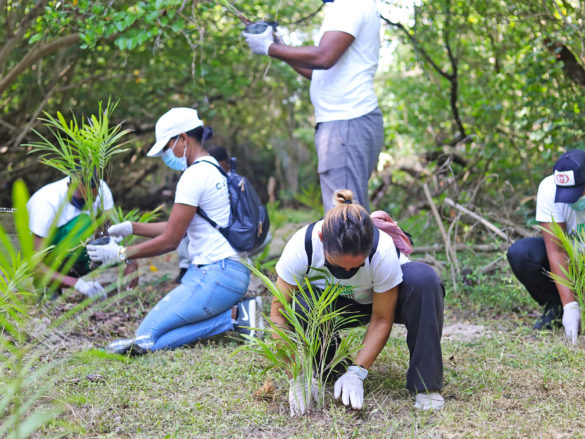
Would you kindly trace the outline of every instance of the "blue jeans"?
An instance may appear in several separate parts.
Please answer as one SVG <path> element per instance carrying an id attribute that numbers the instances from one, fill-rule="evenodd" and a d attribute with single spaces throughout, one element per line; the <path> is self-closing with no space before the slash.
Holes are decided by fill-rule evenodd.
<path id="1" fill-rule="evenodd" d="M 144 319 L 136 332 L 136 338 L 140 340 L 139 344 L 152 350 L 174 348 L 233 329 L 231 314 L 231 307 L 237 304 L 246 294 L 249 282 L 249 270 L 242 263 L 228 259 L 199 267 L 190 264 L 180 284 L 157 303 Z"/>

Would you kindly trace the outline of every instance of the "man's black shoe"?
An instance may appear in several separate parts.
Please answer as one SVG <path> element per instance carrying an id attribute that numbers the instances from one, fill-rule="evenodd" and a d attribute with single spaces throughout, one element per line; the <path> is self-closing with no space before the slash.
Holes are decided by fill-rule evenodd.
<path id="1" fill-rule="evenodd" d="M 533 329 L 538 330 L 551 330 L 562 326 L 563 309 L 562 305 L 550 305 L 546 304 L 542 315 L 534 324 Z"/>

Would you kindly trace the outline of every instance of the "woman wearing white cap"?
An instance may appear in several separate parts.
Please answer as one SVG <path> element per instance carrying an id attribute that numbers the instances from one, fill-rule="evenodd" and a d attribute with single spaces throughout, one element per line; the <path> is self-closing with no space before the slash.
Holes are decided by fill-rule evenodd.
<path id="1" fill-rule="evenodd" d="M 218 162 L 206 152 L 203 144 L 212 134 L 212 130 L 204 125 L 195 110 L 187 108 L 173 108 L 158 120 L 155 128 L 156 142 L 147 155 L 151 157 L 161 157 L 168 167 L 183 172 L 177 185 L 174 203 L 168 221 L 159 223 L 147 223 L 126 222 L 111 226 L 108 231 L 110 235 L 123 237 L 132 234 L 153 238 L 127 248 L 119 246 L 112 240 L 105 246 L 87 246 L 89 257 L 95 261 L 108 262 L 148 257 L 162 254 L 176 249 L 185 234 L 190 238 L 189 251 L 191 263 L 179 286 L 166 295 L 147 315 L 137 330 L 134 338 L 116 341 L 106 347 L 109 352 L 141 354 L 151 350 L 174 348 L 233 329 L 236 322 L 243 326 L 255 326 L 256 300 L 251 299 L 241 302 L 247 290 L 249 281 L 249 271 L 241 262 L 236 252 L 224 237 L 197 213 L 197 209 L 203 209 L 219 226 L 227 226 L 230 215 L 229 196 L 226 179 L 217 169 Z M 232 309 L 238 302 L 239 319 Z"/>

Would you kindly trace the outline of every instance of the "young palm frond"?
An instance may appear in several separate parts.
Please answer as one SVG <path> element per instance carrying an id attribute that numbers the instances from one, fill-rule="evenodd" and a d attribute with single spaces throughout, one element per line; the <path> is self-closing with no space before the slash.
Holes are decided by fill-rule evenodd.
<path id="1" fill-rule="evenodd" d="M 265 358 L 269 364 L 265 370 L 276 368 L 284 370 L 291 378 L 304 381 L 313 376 L 319 390 L 318 395 L 317 408 L 322 408 L 324 401 L 324 386 L 335 367 L 361 347 L 356 345 L 357 338 L 353 332 L 349 334 L 339 342 L 338 335 L 340 330 L 355 323 L 359 316 L 354 315 L 346 316 L 343 310 L 333 309 L 332 305 L 344 287 L 331 283 L 322 291 L 317 291 L 312 287 L 309 279 L 305 279 L 304 286 L 297 282 L 298 289 L 289 303 L 286 295 L 266 276 L 253 267 L 249 266 L 252 272 L 259 277 L 275 299 L 282 305 L 281 312 L 289 327 L 282 327 L 269 320 L 269 326 L 262 330 L 268 336 L 264 338 L 245 336 L 250 342 L 236 351 L 251 351 Z M 333 357 L 326 360 L 326 354 L 335 342 L 336 348 Z M 301 314 L 300 309 L 306 303 L 308 308 L 303 308 Z M 310 387 L 302 384 L 303 391 Z"/>
<path id="2" fill-rule="evenodd" d="M 559 246 L 566 252 L 567 258 L 567 268 L 561 267 L 564 276 L 557 275 L 551 272 L 549 274 L 553 281 L 570 288 L 573 292 L 581 310 L 581 333 L 585 333 L 585 230 L 579 231 L 571 235 L 567 234 L 559 224 L 553 222 L 550 226 L 550 231 L 546 229 L 541 229 L 546 233 L 551 233 L 558 241 Z"/>
<path id="3" fill-rule="evenodd" d="M 100 181 L 104 178 L 108 166 L 114 156 L 127 150 L 121 148 L 126 142 L 122 139 L 131 131 L 122 129 L 121 123 L 110 128 L 111 115 L 117 106 L 109 99 L 105 108 L 99 103 L 98 114 L 89 116 L 86 122 L 83 118 L 79 123 L 75 116 L 68 122 L 60 111 L 55 117 L 45 112 L 45 118 L 41 119 L 51 135 L 47 137 L 35 131 L 41 140 L 25 145 L 31 148 L 30 153 L 39 153 L 41 163 L 54 168 L 68 176 L 73 180 L 79 180 L 88 186 L 93 179 Z M 88 205 L 93 205 L 93 193 L 86 187 L 84 196 Z M 48 137 L 53 137 L 52 141 Z"/>

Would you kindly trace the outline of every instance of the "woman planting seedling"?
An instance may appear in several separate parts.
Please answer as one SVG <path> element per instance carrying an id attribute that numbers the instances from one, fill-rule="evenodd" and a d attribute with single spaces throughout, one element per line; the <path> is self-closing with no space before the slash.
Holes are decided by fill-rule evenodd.
<path id="1" fill-rule="evenodd" d="M 327 289 L 327 280 L 318 274 L 328 273 L 330 283 L 338 284 L 340 293 L 331 303 L 331 308 L 346 318 L 344 327 L 368 325 L 362 346 L 352 364 L 344 370 L 332 372 L 340 374 L 335 383 L 334 396 L 355 409 L 361 409 L 363 402 L 363 383 L 368 375 L 368 371 L 386 344 L 393 323 L 404 323 L 408 332 L 407 340 L 410 356 L 406 387 L 416 395 L 415 407 L 422 410 L 443 408 L 444 400 L 438 392 L 442 389 L 443 369 L 440 340 L 442 331 L 444 290 L 441 281 L 431 267 L 422 263 L 410 261 L 398 252 L 390 236 L 377 230 L 367 212 L 362 206 L 353 203 L 353 194 L 348 189 L 334 193 L 335 207 L 328 212 L 323 220 L 299 230 L 287 244 L 276 267 L 278 289 L 286 296 L 285 303 L 275 297 L 272 302 L 270 317 L 274 326 L 286 328 L 289 322 L 283 310 L 298 292 L 297 283 L 304 279 L 311 279 L 309 289 L 317 291 Z M 289 400 L 291 415 L 300 415 L 310 409 L 315 393 L 314 385 L 298 375 L 290 381 Z M 331 360 L 335 355 L 337 343 L 328 343 L 324 350 L 316 356 L 317 371 L 336 365 Z M 311 302 L 300 299 L 296 308 L 300 323 L 308 320 L 305 316 L 311 313 Z"/>
<path id="2" fill-rule="evenodd" d="M 134 337 L 113 342 L 105 349 L 110 352 L 140 354 L 159 349 L 174 348 L 233 329 L 237 326 L 256 326 L 256 304 L 262 304 L 255 299 L 242 300 L 248 288 L 249 272 L 228 240 L 202 216 L 203 211 L 221 227 L 227 226 L 230 219 L 230 202 L 226 177 L 218 170 L 219 164 L 205 149 L 204 143 L 212 134 L 212 130 L 204 125 L 196 110 L 188 108 L 173 108 L 162 116 L 155 125 L 156 142 L 146 155 L 153 157 L 160 157 L 169 168 L 182 172 L 175 194 L 175 200 L 167 222 L 145 223 L 127 221 L 111 226 L 108 230 L 109 236 L 124 237 L 134 234 L 152 239 L 127 247 L 119 246 L 113 239 L 106 245 L 87 245 L 90 259 L 104 263 L 155 256 L 175 250 L 186 233 L 189 238 L 189 253 L 191 262 L 179 285 L 158 302 L 143 320 Z"/>

